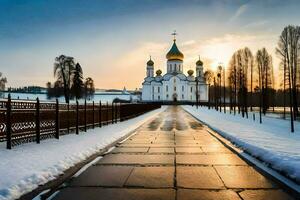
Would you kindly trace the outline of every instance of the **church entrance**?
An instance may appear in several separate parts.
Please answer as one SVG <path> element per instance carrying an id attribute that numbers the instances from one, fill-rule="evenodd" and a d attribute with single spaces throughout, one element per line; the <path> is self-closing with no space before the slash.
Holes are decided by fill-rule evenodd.
<path id="1" fill-rule="evenodd" d="M 177 102 L 177 94 L 175 92 L 173 95 L 173 101 L 176 102 Z"/>

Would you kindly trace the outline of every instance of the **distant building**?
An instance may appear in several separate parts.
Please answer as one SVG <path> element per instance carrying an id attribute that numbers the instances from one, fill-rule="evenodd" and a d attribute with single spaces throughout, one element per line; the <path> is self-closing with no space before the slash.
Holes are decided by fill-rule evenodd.
<path id="1" fill-rule="evenodd" d="M 199 59 L 196 63 L 196 76 L 193 75 L 195 71 L 191 70 L 188 70 L 188 75 L 183 74 L 183 61 L 184 57 L 183 53 L 181 53 L 176 44 L 176 39 L 174 38 L 172 47 L 169 51 L 166 56 L 167 60 L 167 73 L 163 75 L 161 70 L 159 68 L 156 72 L 156 76 L 154 76 L 154 63 L 151 57 L 147 63 L 146 72 L 146 76 L 142 85 L 142 101 L 147 102 L 196 102 L 196 94 L 198 94 L 198 102 L 208 102 L 208 85 L 204 79 L 203 66 L 203 62 Z M 195 86 L 198 85 L 198 88 Z"/>

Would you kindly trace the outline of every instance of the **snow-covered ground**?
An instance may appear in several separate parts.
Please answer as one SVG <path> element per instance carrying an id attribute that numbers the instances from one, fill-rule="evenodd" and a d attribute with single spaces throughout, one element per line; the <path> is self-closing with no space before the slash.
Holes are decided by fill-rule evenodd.
<path id="1" fill-rule="evenodd" d="M 44 140 L 39 144 L 30 143 L 15 147 L 11 150 L 5 150 L 5 143 L 0 143 L 0 200 L 14 199 L 19 197 L 23 194 L 32 190 L 41 184 L 43 184 L 53 179 L 67 169 L 84 160 L 109 144 L 134 130 L 151 118 L 165 110 L 165 106 L 161 108 L 132 119 L 112 125 L 101 127 L 103 128 L 89 129 L 86 133 L 82 132 L 79 135 L 73 134 L 61 136 L 59 140 L 53 139 Z"/>
<path id="2" fill-rule="evenodd" d="M 251 116 L 249 119 L 243 118 L 239 115 L 234 116 L 228 113 L 226 114 L 218 112 L 213 109 L 210 110 L 205 107 L 199 107 L 198 111 L 196 107 L 188 106 L 183 106 L 184 109 L 190 113 L 229 140 L 253 156 L 263 161 L 274 169 L 280 171 L 290 178 L 300 183 L 300 122 L 295 122 L 295 133 L 290 133 L 290 123 L 288 120 L 284 120 L 266 117 L 262 118 L 264 123 L 260 124 L 256 115 L 256 121 L 253 121 Z"/>

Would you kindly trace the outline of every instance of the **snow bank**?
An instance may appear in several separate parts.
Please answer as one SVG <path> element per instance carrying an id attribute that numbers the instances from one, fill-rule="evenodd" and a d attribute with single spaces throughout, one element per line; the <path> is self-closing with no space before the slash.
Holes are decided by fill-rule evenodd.
<path id="1" fill-rule="evenodd" d="M 197 110 L 196 107 L 187 106 L 183 106 L 184 109 L 205 123 L 218 132 L 224 137 L 228 139 L 236 145 L 255 157 L 263 161 L 272 168 L 284 174 L 288 177 L 300 183 L 300 122 L 295 122 L 295 133 L 290 133 L 290 121 L 266 117 L 263 118 L 263 123 L 261 124 L 257 121 L 252 121 L 252 116 L 248 119 L 242 117 L 238 115 L 235 116 L 228 113 L 226 114 L 218 112 L 212 109 L 201 107 Z M 257 115 L 255 119 L 259 119 Z"/>
<path id="2" fill-rule="evenodd" d="M 160 108 L 135 118 L 117 124 L 101 127 L 103 128 L 90 129 L 85 133 L 81 131 L 79 135 L 73 134 L 61 136 L 59 140 L 53 139 L 44 140 L 39 144 L 30 143 L 15 147 L 11 150 L 6 150 L 5 143 L 0 143 L 0 200 L 16 199 L 23 194 L 33 190 L 40 185 L 52 180 L 67 169 L 82 161 L 114 141 L 136 129 L 145 122 L 163 111 L 165 107 Z"/>

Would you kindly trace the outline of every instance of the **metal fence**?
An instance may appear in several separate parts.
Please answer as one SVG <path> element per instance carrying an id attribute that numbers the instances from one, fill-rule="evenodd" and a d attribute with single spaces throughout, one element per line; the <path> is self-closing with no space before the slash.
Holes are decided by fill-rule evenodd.
<path id="1" fill-rule="evenodd" d="M 7 149 L 11 149 L 13 146 L 24 143 L 33 142 L 40 143 L 40 140 L 51 138 L 55 138 L 59 139 L 60 135 L 72 133 L 79 134 L 80 131 L 85 131 L 89 128 L 93 128 L 115 123 L 135 117 L 149 111 L 159 108 L 161 106 L 157 104 L 134 104 L 112 103 L 111 104 L 98 102 L 88 103 L 85 100 L 84 104 L 80 104 L 77 102 L 74 104 L 59 103 L 57 99 L 56 102 L 40 102 L 38 98 L 36 101 L 27 101 L 11 100 L 10 97 L 6 100 L 0 100 L 0 142 L 7 142 Z"/>

